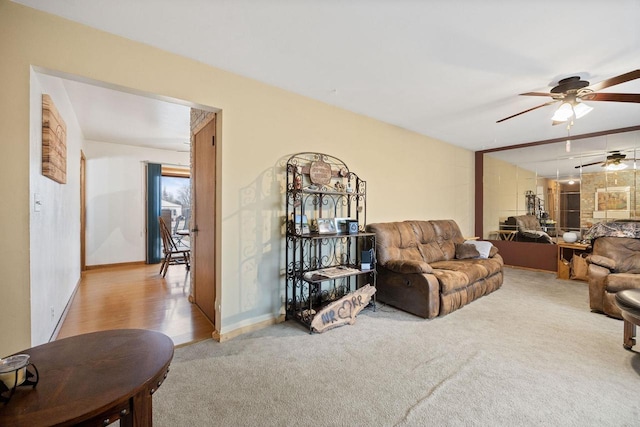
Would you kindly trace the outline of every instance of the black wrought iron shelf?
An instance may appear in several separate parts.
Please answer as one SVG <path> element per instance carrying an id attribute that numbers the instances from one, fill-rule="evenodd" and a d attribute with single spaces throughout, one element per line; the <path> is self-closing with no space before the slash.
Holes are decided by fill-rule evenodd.
<path id="1" fill-rule="evenodd" d="M 368 237 L 375 236 L 375 233 L 364 232 L 352 233 L 325 233 L 311 232 L 313 233 L 295 234 L 291 234 L 289 235 L 297 238 L 308 239 L 326 239 L 349 238 Z"/>
<path id="2" fill-rule="evenodd" d="M 309 194 L 326 195 L 333 196 L 337 195 L 342 196 L 364 196 L 367 194 L 360 192 L 337 191 L 317 190 L 303 189 L 297 191 L 304 194 Z"/>
<path id="3" fill-rule="evenodd" d="M 285 311 L 287 319 L 296 319 L 311 329 L 311 323 L 316 313 L 331 303 L 367 284 L 375 286 L 377 273 L 375 263 L 375 233 L 366 232 L 366 210 L 367 184 L 341 160 L 327 154 L 312 152 L 303 152 L 292 155 L 285 165 L 286 174 L 285 199 L 286 266 Z M 310 224 L 321 219 L 335 219 L 336 233 L 308 232 Z M 343 219 L 348 225 L 350 220 L 357 223 L 357 232 L 351 233 L 338 226 L 339 219 Z M 362 270 L 362 264 L 366 262 L 371 257 L 371 270 Z M 333 274 L 321 274 L 328 269 Z M 341 268 L 345 270 L 343 275 L 338 272 Z M 375 308 L 375 293 L 372 301 Z"/>
<path id="4" fill-rule="evenodd" d="M 367 274 L 370 274 L 375 271 L 372 269 L 363 270 L 354 265 L 345 265 L 343 266 L 338 266 L 306 271 L 307 272 L 301 272 L 303 280 L 310 283 L 318 283 L 322 282 Z M 335 269 L 345 268 L 344 274 L 332 275 L 325 275 L 328 269 Z"/>

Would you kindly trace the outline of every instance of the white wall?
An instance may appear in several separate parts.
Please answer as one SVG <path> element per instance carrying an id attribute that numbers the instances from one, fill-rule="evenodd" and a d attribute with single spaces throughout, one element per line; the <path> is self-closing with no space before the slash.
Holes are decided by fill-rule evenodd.
<path id="1" fill-rule="evenodd" d="M 30 216 L 31 329 L 31 344 L 36 345 L 48 342 L 73 291 L 80 278 L 80 222 L 79 181 L 80 153 L 83 137 L 74 112 L 60 80 L 31 71 L 30 80 L 30 197 L 31 201 Z M 49 94 L 66 124 L 67 132 L 67 184 L 60 184 L 42 175 L 42 94 Z M 41 200 L 41 210 L 35 213 L 33 202 L 36 193 Z M 10 221 L 10 216 L 4 219 Z"/>
<path id="2" fill-rule="evenodd" d="M 180 153 L 172 151 L 93 141 L 85 141 L 86 169 L 87 224 L 86 235 L 86 262 L 88 266 L 140 261 L 144 261 L 146 248 L 145 223 L 146 207 L 145 162 L 189 166 L 189 153 Z"/>

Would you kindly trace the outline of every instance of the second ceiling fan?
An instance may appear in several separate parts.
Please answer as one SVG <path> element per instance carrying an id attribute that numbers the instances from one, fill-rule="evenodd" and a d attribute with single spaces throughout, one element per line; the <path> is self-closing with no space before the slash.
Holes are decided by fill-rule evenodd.
<path id="1" fill-rule="evenodd" d="M 556 103 L 561 103 L 552 120 L 553 125 L 562 123 L 573 117 L 579 118 L 590 111 L 592 109 L 581 102 L 586 101 L 604 101 L 619 102 L 640 103 L 640 94 L 618 93 L 597 93 L 601 90 L 616 85 L 640 78 L 640 70 L 636 70 L 614 77 L 602 81 L 593 85 L 577 76 L 570 77 L 559 80 L 558 85 L 551 89 L 550 93 L 540 92 L 530 92 L 519 94 L 522 96 L 539 96 L 552 97 L 551 101 L 545 103 L 518 113 L 499 120 L 495 123 L 499 123 L 537 109 Z"/>
<path id="2" fill-rule="evenodd" d="M 589 166 L 599 165 L 610 170 L 619 170 L 624 169 L 628 166 L 621 162 L 627 161 L 631 161 L 635 162 L 639 159 L 632 158 L 627 158 L 626 154 L 621 153 L 619 150 L 610 151 L 609 153 L 604 161 L 598 161 L 579 165 L 574 168 L 578 169 Z"/>

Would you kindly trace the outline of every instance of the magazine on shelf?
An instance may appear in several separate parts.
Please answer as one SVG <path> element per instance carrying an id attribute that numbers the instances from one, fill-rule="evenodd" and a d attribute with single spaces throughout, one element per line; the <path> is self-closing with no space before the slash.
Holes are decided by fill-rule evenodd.
<path id="1" fill-rule="evenodd" d="M 320 276 L 326 278 L 334 278 L 352 275 L 361 272 L 358 269 L 345 266 L 337 266 L 335 267 L 330 267 L 316 270 L 305 273 L 305 278 L 310 279 Z"/>

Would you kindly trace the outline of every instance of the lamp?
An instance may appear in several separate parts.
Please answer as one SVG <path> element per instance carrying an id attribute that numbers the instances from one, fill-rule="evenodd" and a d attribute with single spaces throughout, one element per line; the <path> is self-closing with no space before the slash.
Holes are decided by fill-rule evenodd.
<path id="1" fill-rule="evenodd" d="M 574 112 L 572 106 L 569 102 L 563 102 L 560 106 L 555 112 L 552 118 L 553 121 L 558 122 L 564 122 L 568 120 L 574 115 Z"/>
<path id="2" fill-rule="evenodd" d="M 555 112 L 552 118 L 552 121 L 558 123 L 565 122 L 574 117 L 578 119 L 584 116 L 594 109 L 575 98 L 570 98 L 563 102 Z"/>
<path id="3" fill-rule="evenodd" d="M 593 110 L 593 107 L 591 107 L 581 102 L 575 102 L 577 103 L 573 106 L 573 110 L 575 114 L 576 119 L 578 119 L 584 116 Z"/>
<path id="4" fill-rule="evenodd" d="M 624 163 L 620 162 L 616 163 L 611 163 L 606 166 L 605 169 L 609 171 L 617 171 L 625 169 L 629 166 L 628 165 Z"/>

